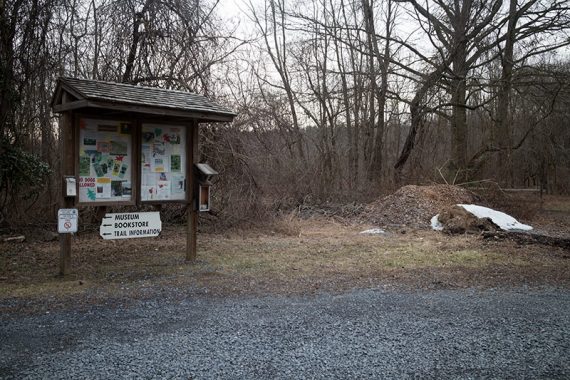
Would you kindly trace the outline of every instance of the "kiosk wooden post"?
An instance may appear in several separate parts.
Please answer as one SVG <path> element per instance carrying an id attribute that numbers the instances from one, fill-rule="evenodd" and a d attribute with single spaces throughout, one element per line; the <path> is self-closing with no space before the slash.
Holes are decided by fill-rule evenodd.
<path id="1" fill-rule="evenodd" d="M 75 169 L 74 164 L 75 160 L 74 153 L 75 149 L 73 121 L 73 117 L 71 112 L 63 112 L 60 119 L 61 147 L 61 177 L 60 181 L 61 185 L 60 204 L 60 208 L 71 208 L 74 204 L 74 199 L 65 196 L 65 184 L 64 179 L 66 175 L 75 175 Z M 60 246 L 59 274 L 63 276 L 69 274 L 71 267 L 71 234 L 66 233 L 64 234 L 59 234 Z"/>
<path id="2" fill-rule="evenodd" d="M 188 134 L 189 138 L 188 150 L 189 164 L 187 168 L 187 172 L 189 195 L 190 204 L 188 206 L 187 234 L 186 261 L 192 261 L 196 259 L 197 253 L 197 229 L 198 215 L 197 192 L 197 180 L 194 171 L 194 164 L 199 162 L 199 125 L 197 120 L 193 120 L 192 123 L 190 133 Z"/>

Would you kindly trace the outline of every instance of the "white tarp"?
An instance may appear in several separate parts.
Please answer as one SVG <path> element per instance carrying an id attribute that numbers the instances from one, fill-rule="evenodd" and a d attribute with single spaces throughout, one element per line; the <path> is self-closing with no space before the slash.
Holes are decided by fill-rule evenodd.
<path id="1" fill-rule="evenodd" d="M 532 227 L 521 223 L 511 216 L 505 213 L 489 208 L 481 206 L 469 204 L 457 204 L 478 218 L 489 218 L 498 226 L 502 229 L 507 231 L 511 230 L 522 231 L 528 231 L 533 229 Z M 442 230 L 443 226 L 438 220 L 439 213 L 431 219 L 431 225 L 433 230 Z"/>

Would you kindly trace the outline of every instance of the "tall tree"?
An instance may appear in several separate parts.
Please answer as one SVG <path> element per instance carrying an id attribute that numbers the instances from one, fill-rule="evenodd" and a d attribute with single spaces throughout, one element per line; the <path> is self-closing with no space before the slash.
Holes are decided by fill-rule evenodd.
<path id="1" fill-rule="evenodd" d="M 302 161 L 306 161 L 303 137 L 300 128 L 299 118 L 297 113 L 295 97 L 293 89 L 289 63 L 287 57 L 287 40 L 285 0 L 267 0 L 264 5 L 263 14 L 259 15 L 253 4 L 250 3 L 250 11 L 254 22 L 263 39 L 266 50 L 270 58 L 274 68 L 277 72 L 286 95 L 290 109 L 292 120 L 292 131 L 295 136 L 298 155 Z"/>
<path id="2" fill-rule="evenodd" d="M 494 147 L 499 153 L 499 174 L 513 186 L 512 147 L 513 149 L 511 108 L 510 101 L 515 71 L 519 65 L 527 62 L 531 57 L 555 50 L 570 44 L 570 38 L 565 38 L 563 31 L 568 29 L 570 25 L 569 4 L 564 1 L 553 1 L 545 2 L 537 0 L 531 0 L 520 3 L 519 0 L 509 0 L 506 29 L 503 34 L 499 36 L 497 48 L 499 53 L 501 68 L 501 73 L 498 83 L 495 119 L 496 129 L 494 136 Z M 518 48 L 515 55 L 515 47 Z"/>

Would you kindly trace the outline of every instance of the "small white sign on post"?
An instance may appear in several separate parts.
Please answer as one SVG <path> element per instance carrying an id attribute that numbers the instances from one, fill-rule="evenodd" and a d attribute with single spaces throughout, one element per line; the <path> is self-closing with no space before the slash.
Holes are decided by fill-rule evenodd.
<path id="1" fill-rule="evenodd" d="M 110 213 L 106 214 L 102 221 L 100 228 L 100 236 L 105 240 L 114 239 L 139 238 L 146 237 L 154 237 L 159 235 L 162 227 L 159 212 L 143 212 L 139 213 Z"/>
<path id="2" fill-rule="evenodd" d="M 58 233 L 62 234 L 63 233 L 76 233 L 78 229 L 78 209 L 58 209 Z"/>

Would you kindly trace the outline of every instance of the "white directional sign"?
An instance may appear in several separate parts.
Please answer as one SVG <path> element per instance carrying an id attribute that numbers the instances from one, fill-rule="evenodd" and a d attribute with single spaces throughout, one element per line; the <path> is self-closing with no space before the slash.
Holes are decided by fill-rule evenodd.
<path id="1" fill-rule="evenodd" d="M 76 233 L 78 229 L 78 209 L 58 209 L 58 233 Z"/>
<path id="2" fill-rule="evenodd" d="M 142 212 L 140 213 L 110 213 L 106 214 L 102 221 L 100 228 L 100 236 L 104 239 L 122 239 L 131 238 L 152 237 L 160 235 L 161 227 L 160 212 Z"/>

